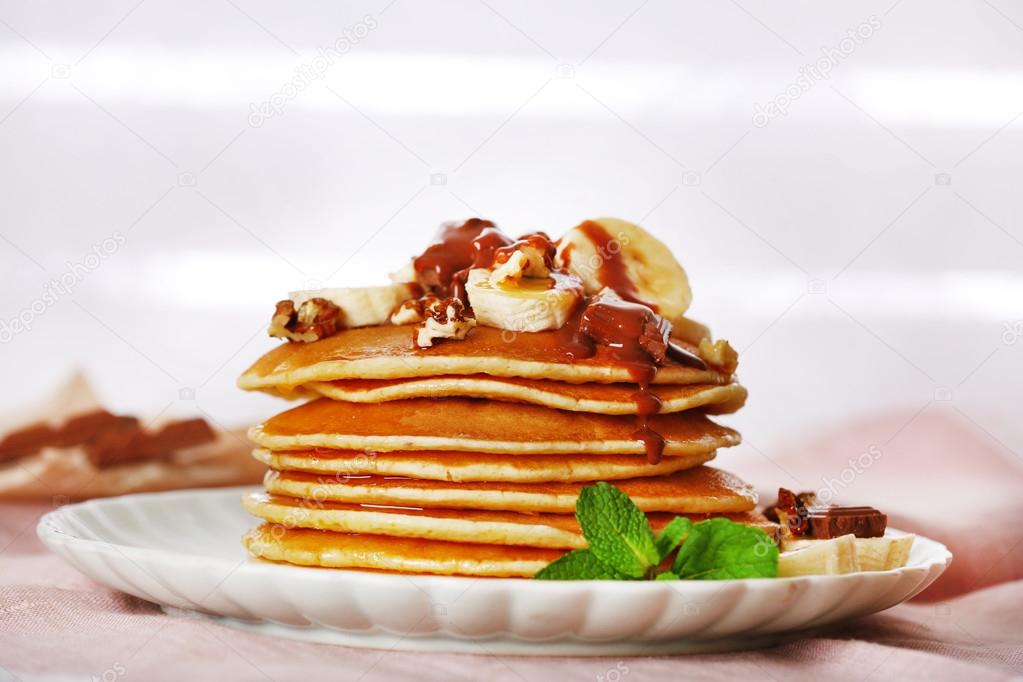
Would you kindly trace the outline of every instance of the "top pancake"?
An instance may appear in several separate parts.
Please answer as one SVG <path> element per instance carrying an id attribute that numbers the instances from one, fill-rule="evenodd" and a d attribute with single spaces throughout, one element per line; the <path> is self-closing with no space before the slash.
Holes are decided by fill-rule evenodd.
<path id="1" fill-rule="evenodd" d="M 263 447 L 273 450 L 291 450 L 313 447 L 384 452 L 442 450 L 504 454 L 551 454 L 574 453 L 611 454 L 645 454 L 644 442 L 636 438 L 635 420 L 629 417 L 566 412 L 533 405 L 461 398 L 414 398 L 406 400 L 378 403 L 349 403 L 321 398 L 278 414 L 250 431 L 250 438 Z M 739 433 L 715 423 L 699 412 L 654 415 L 649 421 L 650 427 L 665 439 L 664 455 L 688 455 L 708 452 L 740 443 Z"/>
<path id="2" fill-rule="evenodd" d="M 611 384 L 584 383 L 574 384 L 557 381 L 481 375 L 445 376 L 383 380 L 355 379 L 308 383 L 302 389 L 335 400 L 372 403 L 423 397 L 467 397 L 535 404 L 562 410 L 603 414 L 637 414 L 636 385 L 619 383 Z M 700 408 L 711 414 L 735 413 L 745 403 L 747 390 L 737 382 L 724 385 L 713 384 L 661 385 L 651 387 L 651 393 L 661 402 L 660 413 L 665 414 Z"/>
<path id="3" fill-rule="evenodd" d="M 575 383 L 593 382 L 604 383 L 631 382 L 633 378 L 625 367 L 614 359 L 612 348 L 598 347 L 593 358 L 571 359 L 564 352 L 564 335 L 559 331 L 517 333 L 477 325 L 464 340 L 443 341 L 429 348 L 415 348 L 411 342 L 415 325 L 385 325 L 345 330 L 325 339 L 310 343 L 284 343 L 269 351 L 242 374 L 237 383 L 243 390 L 274 389 L 286 392 L 310 382 L 324 382 L 342 379 L 391 379 L 445 375 L 487 374 L 494 376 L 545 379 Z M 660 384 L 728 384 L 732 377 L 716 370 L 688 367 L 670 359 L 657 372 L 653 382 Z M 695 346 L 674 338 L 675 343 L 695 353 Z"/>

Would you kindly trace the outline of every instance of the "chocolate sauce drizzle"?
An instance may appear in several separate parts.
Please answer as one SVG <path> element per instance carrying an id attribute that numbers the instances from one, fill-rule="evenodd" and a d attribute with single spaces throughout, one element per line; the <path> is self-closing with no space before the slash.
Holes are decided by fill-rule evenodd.
<path id="1" fill-rule="evenodd" d="M 595 343 L 610 348 L 612 358 L 626 369 L 639 388 L 633 395 L 637 408 L 637 428 L 632 437 L 643 442 L 648 462 L 657 464 L 662 458 L 665 442 L 664 438 L 650 427 L 649 418 L 660 411 L 661 401 L 650 388 L 658 366 L 664 364 L 672 325 L 647 307 L 630 301 L 598 298 L 593 300 L 584 310 L 580 320 L 579 333 L 591 337 Z"/>
<path id="2" fill-rule="evenodd" d="M 671 324 L 644 305 L 606 295 L 591 299 L 582 311 L 560 330 L 562 351 L 568 359 L 582 359 L 595 356 L 598 345 L 609 349 L 612 360 L 626 369 L 638 388 L 631 396 L 637 407 L 637 428 L 632 437 L 643 442 L 647 460 L 651 463 L 657 463 L 662 459 L 665 439 L 650 426 L 650 418 L 660 412 L 662 401 L 651 388 L 656 372 L 669 356 L 685 365 L 706 370 L 706 363 L 670 341 Z"/>
<path id="3" fill-rule="evenodd" d="M 548 235 L 542 232 L 529 233 L 514 241 L 491 221 L 473 218 L 461 224 L 449 223 L 443 226 L 433 242 L 423 254 L 413 260 L 413 266 L 421 283 L 437 296 L 458 298 L 468 308 L 469 302 L 465 290 L 465 284 L 470 270 L 477 268 L 490 269 L 496 265 L 506 263 L 516 251 L 528 245 L 542 252 L 547 269 L 554 270 L 555 248 Z"/>
<path id="4" fill-rule="evenodd" d="M 413 265 L 418 277 L 418 281 L 431 291 L 442 297 L 450 296 L 452 283 L 457 274 L 472 267 L 478 255 L 478 248 L 490 248 L 493 241 L 503 242 L 492 247 L 510 244 L 511 240 L 495 229 L 491 236 L 478 246 L 474 243 L 484 230 L 496 227 L 493 222 L 473 217 L 461 224 L 449 223 L 443 224 L 433 243 L 419 256 L 413 260 Z"/>
<path id="5" fill-rule="evenodd" d="M 578 227 L 596 246 L 600 258 L 596 275 L 600 283 L 618 295 L 605 294 L 592 298 L 558 333 L 563 354 L 568 360 L 594 357 L 598 346 L 609 348 L 612 360 L 626 369 L 639 389 L 631 396 L 637 407 L 637 428 L 632 437 L 643 442 L 649 463 L 660 462 L 666 440 L 649 425 L 650 418 L 661 410 L 661 400 L 650 387 L 658 368 L 669 358 L 683 365 L 703 369 L 708 368 L 700 358 L 670 341 L 671 324 L 657 313 L 656 307 L 639 299 L 637 288 L 629 276 L 622 254 L 622 244 L 597 222 L 587 221 Z M 413 261 L 419 279 L 433 294 L 458 298 L 469 306 L 464 286 L 470 268 L 489 268 L 507 261 L 515 251 L 527 244 L 541 251 L 548 269 L 554 270 L 555 248 L 546 234 L 537 232 L 513 241 L 490 221 L 474 218 L 460 224 L 444 224 L 431 247 Z M 570 250 L 566 248 L 561 256 L 567 261 Z"/>
<path id="6" fill-rule="evenodd" d="M 577 227 L 596 247 L 599 258 L 596 270 L 596 276 L 602 285 L 615 291 L 619 296 L 627 301 L 644 305 L 656 313 L 658 310 L 656 306 L 640 299 L 638 295 L 638 290 L 629 275 L 622 254 L 623 243 L 616 237 L 612 235 L 601 225 L 594 221 L 585 221 Z"/>

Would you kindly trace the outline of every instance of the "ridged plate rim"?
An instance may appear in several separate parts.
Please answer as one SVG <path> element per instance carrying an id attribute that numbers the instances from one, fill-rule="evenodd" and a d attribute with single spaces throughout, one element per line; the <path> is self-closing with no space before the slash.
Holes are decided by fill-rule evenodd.
<path id="1" fill-rule="evenodd" d="M 918 594 L 944 571 L 953 556 L 942 544 L 918 535 L 908 565 L 902 569 L 846 575 L 724 581 L 624 582 L 594 581 L 562 582 L 422 575 L 410 576 L 374 572 L 285 566 L 248 559 L 239 539 L 246 529 L 258 523 L 241 510 L 240 497 L 259 488 L 245 487 L 133 494 L 66 505 L 41 517 L 37 531 L 42 542 L 80 571 L 103 584 L 175 610 L 216 618 L 222 623 L 272 635 L 366 647 L 497 654 L 612 655 L 717 651 L 761 646 L 806 629 L 882 610 Z M 229 557 L 142 545 L 137 540 L 144 519 L 149 538 L 176 533 L 179 541 L 207 539 L 235 548 Z M 183 529 L 190 509 L 218 510 L 205 528 Z M 438 613 L 438 604 L 449 604 L 451 612 Z"/>

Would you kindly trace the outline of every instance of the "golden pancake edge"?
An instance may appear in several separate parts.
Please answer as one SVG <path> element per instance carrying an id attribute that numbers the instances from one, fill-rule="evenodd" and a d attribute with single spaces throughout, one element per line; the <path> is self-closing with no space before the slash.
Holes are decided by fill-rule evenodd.
<path id="1" fill-rule="evenodd" d="M 635 424 L 626 417 L 560 411 L 533 405 L 455 398 L 434 399 L 414 398 L 406 400 L 381 403 L 348 403 L 323 399 L 315 400 L 283 412 L 250 430 L 249 437 L 259 446 L 273 450 L 320 448 L 379 451 L 446 450 L 502 454 L 645 454 L 645 444 L 635 436 Z M 716 423 L 697 411 L 652 416 L 648 424 L 665 438 L 664 455 L 686 455 L 710 452 L 740 443 L 739 433 Z"/>
<path id="2" fill-rule="evenodd" d="M 585 548 L 587 544 L 575 516 L 570 514 L 530 513 L 499 511 L 407 508 L 337 503 L 255 493 L 243 497 L 243 506 L 247 512 L 265 521 L 289 528 L 307 528 L 344 533 L 377 535 L 472 543 L 572 549 Z M 758 513 L 737 513 L 720 515 L 736 522 L 756 526 L 774 534 L 777 527 Z M 656 533 L 674 518 L 674 514 L 652 513 L 648 517 Z M 709 515 L 687 515 L 694 522 L 706 519 Z"/>
<path id="3" fill-rule="evenodd" d="M 440 481 L 369 476 L 326 476 L 288 471 L 269 470 L 264 479 L 264 487 L 269 494 L 320 501 L 432 508 L 491 510 L 530 512 L 572 513 L 584 482 L 511 483 L 505 482 L 458 483 Z M 643 512 L 669 512 L 685 514 L 713 514 L 750 512 L 757 505 L 757 496 L 751 487 L 736 476 L 719 469 L 703 465 L 668 475 L 619 480 L 615 482 Z"/>
<path id="4" fill-rule="evenodd" d="M 348 402 L 371 403 L 418 398 L 462 397 L 526 403 L 567 411 L 614 415 L 636 415 L 638 407 L 635 398 L 636 386 L 631 384 L 566 383 L 562 381 L 471 375 L 379 380 L 354 379 L 307 383 L 301 387 L 301 396 L 318 396 Z M 710 384 L 656 385 L 651 390 L 661 403 L 659 413 L 665 414 L 700 408 L 711 414 L 727 414 L 739 410 L 745 402 L 748 392 L 740 384 L 734 382 L 727 384 Z"/>
<path id="5" fill-rule="evenodd" d="M 350 476 L 369 475 L 460 482 L 490 482 L 607 481 L 672 473 L 694 467 L 712 460 L 715 456 L 715 451 L 677 456 L 666 456 L 654 465 L 641 455 L 521 455 L 509 456 L 470 452 L 372 452 L 328 449 L 289 451 L 275 451 L 259 448 L 252 452 L 255 459 L 272 469 L 331 475 Z"/>

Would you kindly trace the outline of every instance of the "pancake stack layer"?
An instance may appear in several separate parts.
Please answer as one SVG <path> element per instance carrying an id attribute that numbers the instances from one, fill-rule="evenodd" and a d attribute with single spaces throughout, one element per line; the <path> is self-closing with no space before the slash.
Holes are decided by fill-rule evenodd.
<path id="1" fill-rule="evenodd" d="M 678 514 L 698 519 L 719 515 L 753 525 L 770 526 L 754 509 L 758 500 L 750 487 L 731 474 L 707 465 L 719 449 L 738 444 L 740 435 L 708 417 L 740 409 L 747 393 L 726 370 L 669 358 L 657 369 L 648 393 L 640 390 L 629 367 L 608 348 L 598 348 L 591 358 L 570 358 L 564 353 L 564 335 L 554 331 L 509 335 L 498 329 L 477 326 L 466 338 L 419 349 L 409 343 L 415 325 L 381 325 L 345 330 L 311 343 L 285 343 L 260 358 L 238 381 L 241 388 L 312 400 L 275 416 L 249 432 L 257 447 L 253 455 L 268 466 L 263 492 L 245 497 L 244 508 L 264 522 L 245 537 L 245 545 L 255 557 L 300 565 L 475 576 L 528 577 L 569 550 L 587 546 L 573 512 L 580 489 L 599 480 L 622 488 L 648 516 L 656 531 Z M 653 399 L 660 411 L 646 419 L 636 414 Z M 699 349 L 680 338 L 672 341 L 694 357 Z"/>

